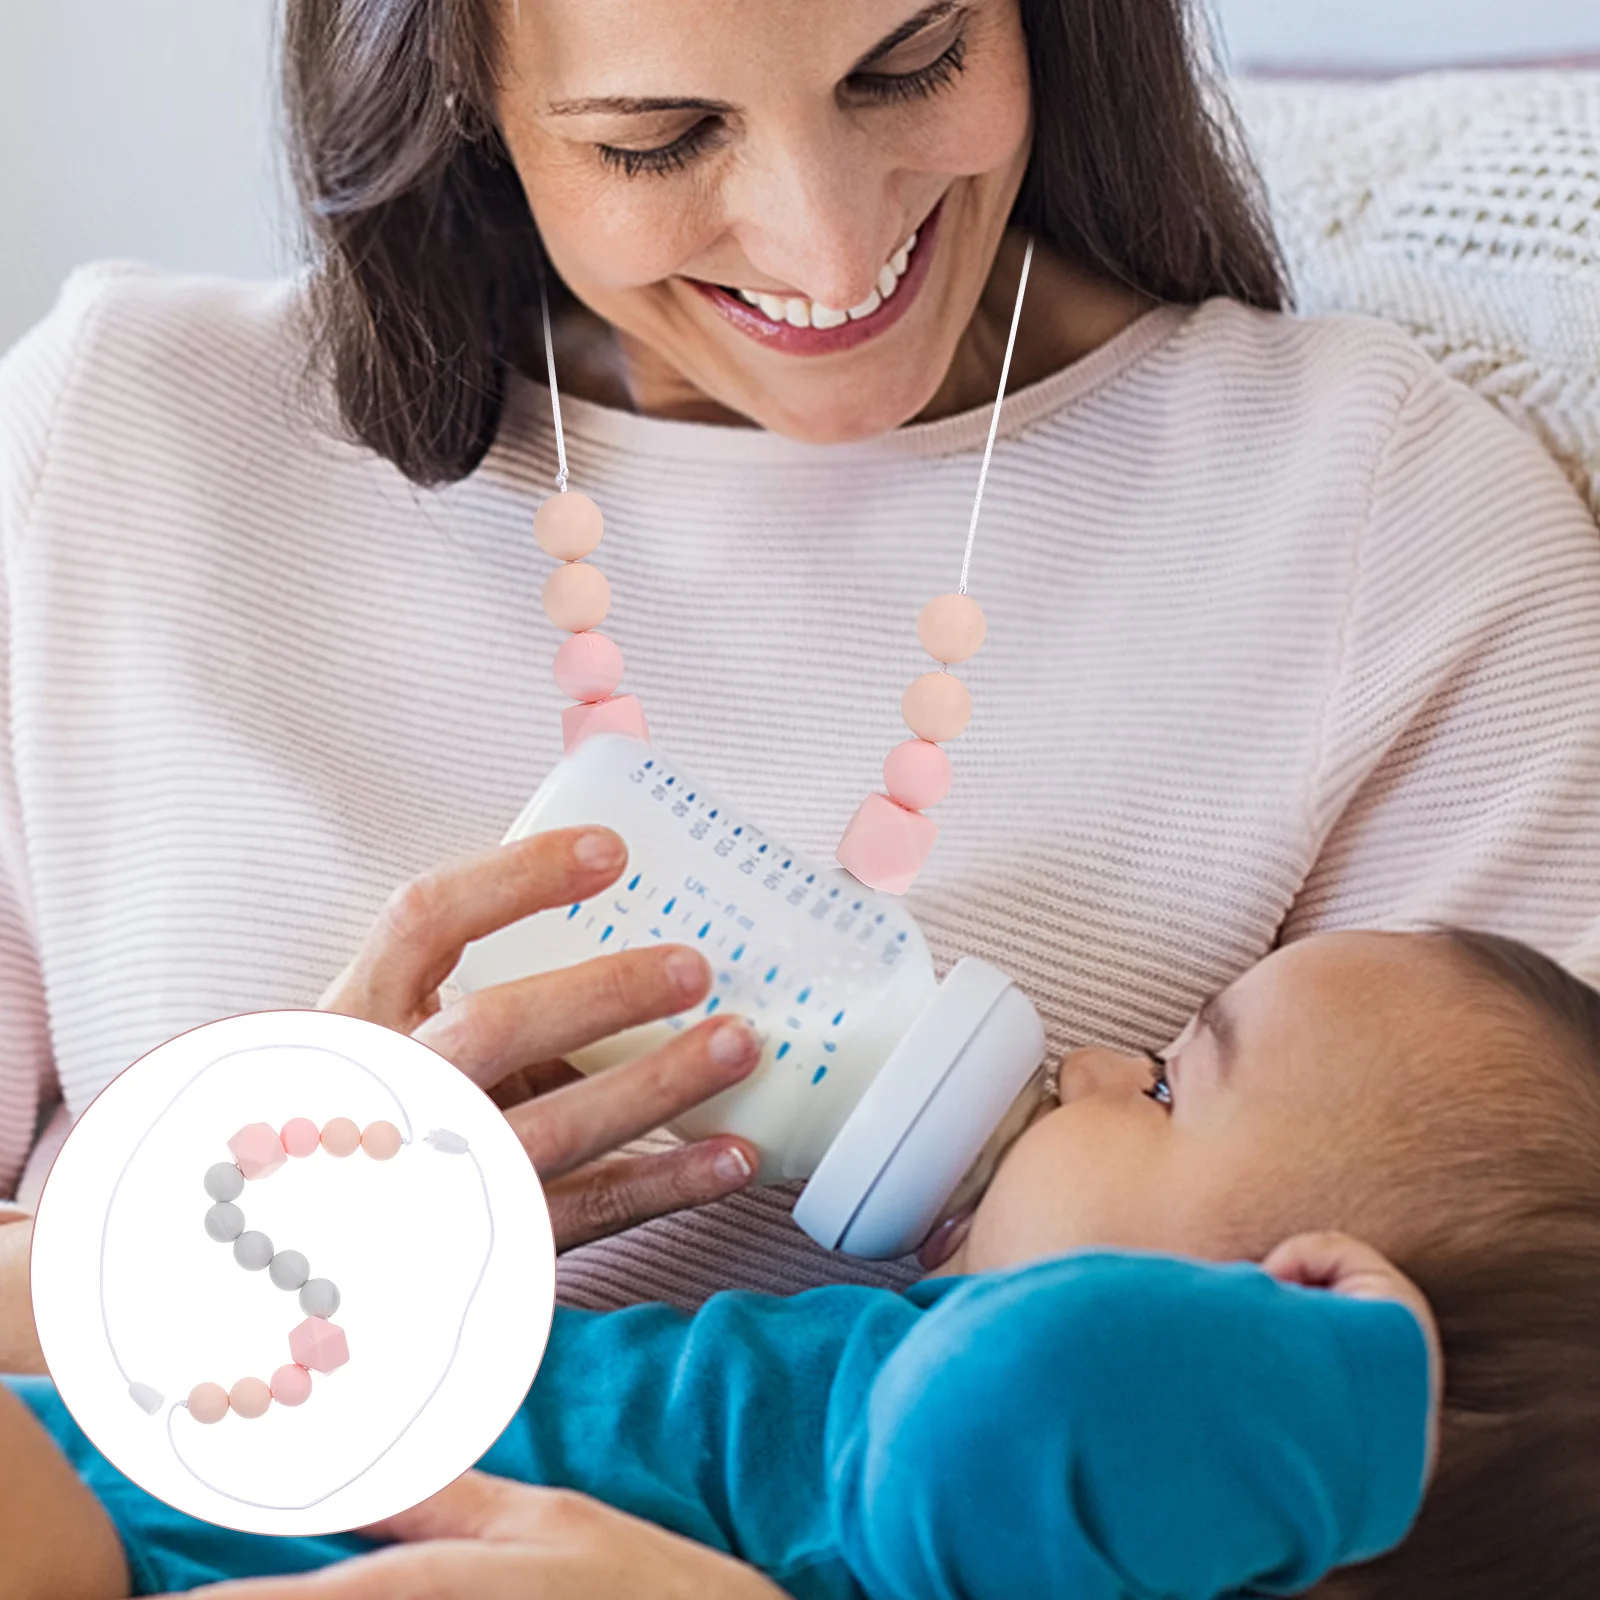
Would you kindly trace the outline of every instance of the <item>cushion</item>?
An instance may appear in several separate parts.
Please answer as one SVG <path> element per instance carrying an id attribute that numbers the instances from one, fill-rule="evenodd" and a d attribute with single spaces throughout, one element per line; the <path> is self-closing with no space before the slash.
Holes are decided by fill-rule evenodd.
<path id="1" fill-rule="evenodd" d="M 1413 333 L 1450 374 L 1482 394 L 1541 440 L 1600 518 L 1600 72 L 1596 71 L 1436 72 L 1378 82 L 1237 81 L 1234 87 L 1249 143 L 1260 164 L 1301 312 L 1363 312 L 1400 324 Z"/>

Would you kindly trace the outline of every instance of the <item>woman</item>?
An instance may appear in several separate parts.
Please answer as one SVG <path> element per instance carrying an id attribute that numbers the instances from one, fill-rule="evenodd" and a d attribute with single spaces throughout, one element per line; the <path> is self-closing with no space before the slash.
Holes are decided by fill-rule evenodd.
<path id="1" fill-rule="evenodd" d="M 660 745 L 795 847 L 826 858 L 893 742 L 921 604 L 954 586 L 1026 237 L 1038 243 L 971 576 L 991 637 L 966 675 L 977 704 L 933 857 L 910 901 L 941 962 L 976 953 L 1012 971 L 1066 1042 L 1155 1043 L 1276 940 L 1331 926 L 1464 921 L 1525 938 L 1592 975 L 1600 955 L 1600 558 L 1591 521 L 1539 450 L 1377 323 L 1287 318 L 1277 256 L 1219 107 L 1202 82 L 1184 0 L 807 0 L 779 4 L 290 0 L 287 35 L 295 165 L 318 250 L 308 279 L 263 289 L 106 268 L 80 277 L 0 372 L 0 500 L 7 578 L 8 760 L 3 796 L 4 1183 L 11 1184 L 57 1083 L 72 1111 L 141 1050 L 214 1015 L 314 1001 L 414 1028 L 478 1079 L 542 1088 L 547 1058 L 705 992 L 704 969 L 675 991 L 659 954 L 628 953 L 571 973 L 440 1007 L 435 991 L 464 939 L 617 869 L 576 865 L 566 838 L 483 856 L 560 753 L 532 515 L 556 471 L 536 302 L 541 262 L 552 268 L 571 480 L 603 506 L 615 636 Z M 644 1073 L 516 1112 L 547 1173 L 572 1165 L 568 1240 L 740 1186 L 711 1165 L 731 1142 L 596 1174 L 590 1156 L 749 1068 L 712 1060 L 708 1026 Z M 846 1264 L 802 1245 L 780 1196 L 760 1192 L 567 1256 L 563 1292 L 588 1305 L 854 1276 L 904 1283 L 907 1270 Z M 24 1224 L 0 1230 L 15 1320 Z"/>

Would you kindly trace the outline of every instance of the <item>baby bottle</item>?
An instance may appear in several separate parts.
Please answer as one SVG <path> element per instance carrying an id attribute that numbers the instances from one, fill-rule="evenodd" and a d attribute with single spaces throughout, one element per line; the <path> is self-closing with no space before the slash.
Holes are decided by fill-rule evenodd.
<path id="1" fill-rule="evenodd" d="M 588 1074 L 614 1067 L 658 1046 L 695 1020 L 722 1010 L 748 1018 L 763 1046 L 758 1066 L 744 1081 L 683 1115 L 671 1127 L 687 1139 L 734 1133 L 759 1150 L 758 1183 L 808 1179 L 794 1218 L 818 1243 L 863 1257 L 887 1258 L 914 1250 L 937 1223 L 982 1189 L 1003 1149 L 1027 1123 L 1043 1092 L 1044 1033 L 1032 1004 L 1002 972 L 977 959 L 962 959 L 940 984 L 920 929 L 897 900 L 870 890 L 841 869 L 810 862 L 761 831 L 653 747 L 629 736 L 597 733 L 555 767 L 506 835 L 506 843 L 537 831 L 598 823 L 617 831 L 631 852 L 625 877 L 589 901 L 532 915 L 469 945 L 452 976 L 464 992 L 564 967 L 600 954 L 658 943 L 686 943 L 702 950 L 716 974 L 710 997 L 687 1013 L 631 1029 L 570 1055 L 571 1065 Z"/>

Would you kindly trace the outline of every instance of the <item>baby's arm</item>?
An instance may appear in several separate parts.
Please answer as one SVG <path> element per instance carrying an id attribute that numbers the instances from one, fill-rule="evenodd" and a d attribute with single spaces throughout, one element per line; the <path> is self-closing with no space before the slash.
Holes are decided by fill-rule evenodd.
<path id="1" fill-rule="evenodd" d="M 129 1578 L 120 1542 L 108 1515 L 30 1411 L 8 1387 L 0 1383 L 0 1600 L 120 1600 L 129 1594 Z"/>
<path id="2" fill-rule="evenodd" d="M 1214 1267 L 1158 1257 L 1098 1255 L 1063 1258 L 1001 1276 L 969 1279 L 940 1301 L 887 1359 L 832 1459 L 836 1525 L 846 1561 L 873 1600 L 978 1600 L 1038 1592 L 1101 1600 L 1148 1594 L 1198 1600 L 1255 1589 L 1299 1593 L 1335 1566 L 1368 1559 L 1399 1543 L 1416 1515 L 1425 1483 L 1433 1364 L 1423 1323 L 1405 1305 L 1280 1284 L 1255 1267 Z"/>

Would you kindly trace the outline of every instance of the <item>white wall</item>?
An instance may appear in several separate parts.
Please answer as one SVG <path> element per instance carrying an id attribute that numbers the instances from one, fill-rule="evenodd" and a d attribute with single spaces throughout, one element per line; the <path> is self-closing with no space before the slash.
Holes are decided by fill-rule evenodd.
<path id="1" fill-rule="evenodd" d="M 48 308 L 63 274 L 80 261 L 107 256 L 137 257 L 170 267 L 247 275 L 268 273 L 284 259 L 270 46 L 277 0 L 0 0 L 0 351 Z"/>
<path id="2" fill-rule="evenodd" d="M 0 350 L 47 309 L 62 275 L 81 260 L 130 255 L 173 268 L 253 275 L 271 272 L 286 260 L 269 45 L 279 0 L 0 0 Z M 1212 0 L 1220 12 L 1235 62 L 1411 63 L 1600 49 L 1600 0 L 1293 0 Z"/>

